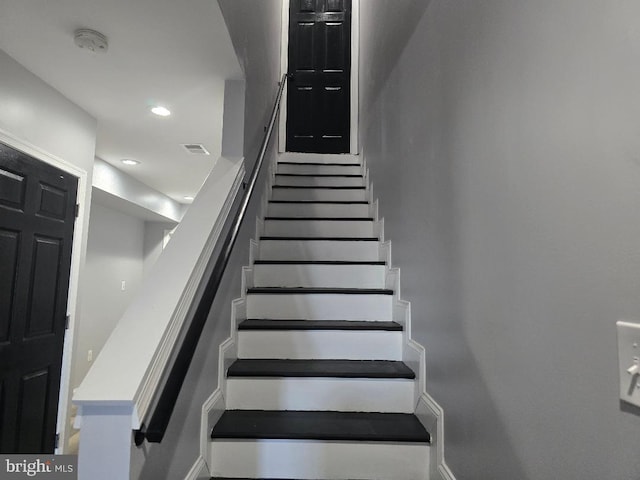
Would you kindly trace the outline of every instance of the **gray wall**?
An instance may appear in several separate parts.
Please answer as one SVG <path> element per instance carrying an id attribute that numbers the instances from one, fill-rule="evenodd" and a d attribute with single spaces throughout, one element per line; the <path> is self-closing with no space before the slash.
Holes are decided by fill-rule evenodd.
<path id="1" fill-rule="evenodd" d="M 627 480 L 640 476 L 640 415 L 619 405 L 615 321 L 622 318 L 640 322 L 640 133 L 640 49 L 640 4 L 634 1 L 548 0 L 533 2 L 506 0 L 432 0 L 378 96 L 374 89 L 365 99 L 369 113 L 362 141 L 389 237 L 393 241 L 394 263 L 402 268 L 403 297 L 412 302 L 413 337 L 426 347 L 428 390 L 446 410 L 446 460 L 459 479 L 490 480 L 514 479 Z M 388 7 L 386 0 L 366 0 L 372 15 Z M 362 35 L 371 34 L 379 26 L 364 22 Z M 365 67 L 378 61 L 364 57 Z"/>
<path id="2" fill-rule="evenodd" d="M 96 120 L 87 113 L 22 66 L 0 49 L 0 128 L 18 139 L 28 142 L 48 153 L 87 171 L 90 183 L 94 157 L 96 130 Z"/>
<path id="3" fill-rule="evenodd" d="M 231 39 L 245 76 L 246 85 L 245 102 L 244 154 L 248 172 L 255 161 L 263 134 L 263 127 L 267 125 L 275 97 L 280 74 L 281 0 L 219 0 L 220 7 L 225 18 Z"/>
<path id="4" fill-rule="evenodd" d="M 371 99 L 378 96 L 399 56 L 410 38 L 429 3 L 427 0 L 408 0 L 380 1 L 360 0 L 360 17 L 359 88 L 359 106 L 361 127 L 360 132 L 361 137 L 363 127 L 366 127 L 369 110 L 371 106 Z"/>
<path id="5" fill-rule="evenodd" d="M 165 231 L 174 229 L 178 224 L 166 222 L 144 222 L 144 244 L 143 253 L 144 259 L 143 270 L 144 276 L 149 275 L 152 270 L 152 268 L 162 253 Z"/>
<path id="6" fill-rule="evenodd" d="M 213 305 L 164 439 L 161 444 L 145 445 L 133 454 L 133 477 L 141 480 L 172 479 L 182 479 L 195 462 L 199 454 L 200 417 L 202 404 L 218 386 L 218 357 L 219 345 L 230 336 L 231 312 L 231 301 L 241 296 L 241 268 L 249 262 L 249 239 L 253 236 L 258 205 L 265 178 L 263 173 L 246 217 L 220 288 Z M 235 49 L 245 73 L 245 125 L 244 146 L 248 171 L 254 161 L 263 135 L 262 128 L 268 118 L 276 94 L 279 63 L 280 21 L 280 2 L 273 0 L 231 0 L 220 2 Z M 267 157 L 268 162 L 275 153 L 275 142 L 272 142 Z"/>
<path id="7" fill-rule="evenodd" d="M 98 204 L 94 201 L 91 206 L 91 212 L 85 272 L 83 287 L 84 292 L 81 307 L 83 321 L 78 330 L 76 361 L 74 363 L 73 386 L 77 387 L 85 376 L 91 364 L 88 360 L 87 352 L 92 349 L 94 360 L 127 307 L 136 294 L 143 278 L 143 248 L 145 232 L 145 221 Z M 125 290 L 120 289 L 122 280 L 126 282 Z"/>

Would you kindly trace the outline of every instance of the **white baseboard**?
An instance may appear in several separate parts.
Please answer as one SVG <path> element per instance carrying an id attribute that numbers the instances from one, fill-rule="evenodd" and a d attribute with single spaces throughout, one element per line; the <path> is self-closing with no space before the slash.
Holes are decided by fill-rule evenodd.
<path id="1" fill-rule="evenodd" d="M 231 317 L 231 335 L 219 346 L 218 369 L 218 386 L 202 405 L 201 412 L 200 443 L 200 454 L 184 480 L 195 480 L 204 473 L 210 477 L 211 453 L 209 446 L 209 434 L 224 412 L 226 407 L 226 371 L 228 367 L 237 357 L 237 324 L 239 319 L 244 317 L 246 300 L 244 292 L 241 298 L 236 299 L 232 302 Z"/>
<path id="2" fill-rule="evenodd" d="M 445 463 L 438 466 L 438 473 L 440 476 L 442 480 L 456 480 L 455 477 L 447 465 Z"/>
<path id="3" fill-rule="evenodd" d="M 208 469 L 205 461 L 203 457 L 199 456 L 194 463 L 189 472 L 185 475 L 184 480 L 197 480 L 205 476 L 210 476 L 208 473 Z"/>
<path id="4" fill-rule="evenodd" d="M 431 434 L 431 446 L 435 452 L 435 458 L 432 458 L 430 476 L 431 480 L 457 480 L 446 463 L 444 456 L 444 413 L 442 407 L 429 395 L 423 391 L 418 401 L 415 414 Z"/>
<path id="5" fill-rule="evenodd" d="M 441 406 L 426 391 L 426 358 L 424 346 L 412 339 L 411 326 L 411 303 L 401 298 L 400 273 L 400 268 L 391 268 L 392 263 L 391 259 L 392 241 L 387 241 L 381 244 L 381 256 L 388 266 L 386 278 L 386 288 L 394 290 L 393 320 L 403 325 L 404 329 L 403 360 L 416 374 L 416 383 L 415 414 L 431 435 L 431 446 L 435 453 L 430 464 L 430 480 L 457 480 L 446 463 L 444 453 L 444 412 Z"/>

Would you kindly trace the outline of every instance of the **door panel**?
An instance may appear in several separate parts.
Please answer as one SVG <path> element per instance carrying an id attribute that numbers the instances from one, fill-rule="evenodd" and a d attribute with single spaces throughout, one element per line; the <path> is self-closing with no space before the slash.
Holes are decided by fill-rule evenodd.
<path id="1" fill-rule="evenodd" d="M 7 207 L 11 207 L 17 209 L 22 210 L 24 204 L 24 200 L 26 188 L 26 183 L 23 177 L 7 170 L 0 168 L 0 203 Z"/>
<path id="2" fill-rule="evenodd" d="M 25 339 L 40 335 L 54 333 L 57 292 L 57 281 L 62 252 L 62 247 L 60 239 L 48 238 L 36 236 L 34 240 L 32 265 L 34 270 L 31 279 L 30 292 L 28 301 L 29 307 L 26 330 L 24 334 Z"/>
<path id="3" fill-rule="evenodd" d="M 324 47 L 324 58 L 323 71 L 326 73 L 344 73 L 346 68 L 345 63 L 345 57 L 343 51 L 346 42 L 344 37 L 345 33 L 344 24 L 341 22 L 328 22 L 325 24 Z M 341 78 L 336 79 L 339 82 Z"/>
<path id="4" fill-rule="evenodd" d="M 344 92 L 342 87 L 325 87 L 325 99 L 322 108 L 324 109 L 322 117 L 325 123 L 323 126 L 323 138 L 329 138 L 340 139 L 345 127 L 349 127 L 344 117 L 340 118 L 334 118 L 331 113 L 340 108 L 344 101 Z"/>
<path id="5" fill-rule="evenodd" d="M 315 23 L 302 22 L 298 24 L 298 41 L 296 57 L 297 61 L 297 72 L 313 72 L 314 70 L 315 58 L 314 53 L 314 31 Z"/>
<path id="6" fill-rule="evenodd" d="M 348 153 L 350 145 L 350 64 L 351 1 L 347 0 L 290 0 L 289 53 L 289 78 L 287 104 L 287 151 L 329 153 Z"/>
<path id="7" fill-rule="evenodd" d="M 55 187 L 44 183 L 39 183 L 40 190 L 39 192 L 40 196 L 39 209 L 37 215 L 44 216 L 57 220 L 62 221 L 66 218 L 66 209 L 68 204 L 66 192 Z"/>
<path id="8" fill-rule="evenodd" d="M 54 451 L 60 377 L 65 327 L 77 187 L 77 178 L 0 143 L 0 426 L 0 453 L 48 453 Z"/>
<path id="9" fill-rule="evenodd" d="M 0 263 L 0 344 L 9 341 L 10 320 L 13 316 L 13 295 L 17 270 L 19 243 L 20 236 L 18 232 L 3 229 L 0 233 L 0 251 L 3 252 L 2 256 L 3 262 Z"/>
<path id="10" fill-rule="evenodd" d="M 17 435 L 17 443 L 18 451 L 23 452 L 39 452 L 45 442 L 44 433 L 47 430 L 46 425 L 47 421 L 46 416 L 46 403 L 48 396 L 50 377 L 48 369 L 43 369 L 20 376 L 20 384 L 18 402 L 19 407 L 18 411 L 17 424 L 18 428 Z"/>

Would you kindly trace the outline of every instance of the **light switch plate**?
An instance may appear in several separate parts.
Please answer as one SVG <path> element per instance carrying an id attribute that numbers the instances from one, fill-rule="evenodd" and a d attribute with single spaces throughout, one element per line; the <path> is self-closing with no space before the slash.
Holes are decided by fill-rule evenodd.
<path id="1" fill-rule="evenodd" d="M 640 324 L 633 323 L 622 321 L 617 321 L 618 345 L 619 367 L 620 389 L 620 396 L 621 400 L 640 407 Z"/>

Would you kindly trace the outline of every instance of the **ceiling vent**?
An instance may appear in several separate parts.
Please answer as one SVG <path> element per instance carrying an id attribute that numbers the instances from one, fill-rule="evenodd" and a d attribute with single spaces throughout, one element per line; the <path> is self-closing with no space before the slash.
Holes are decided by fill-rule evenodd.
<path id="1" fill-rule="evenodd" d="M 190 154 L 197 155 L 210 155 L 210 152 L 201 144 L 182 144 L 182 145 Z"/>

